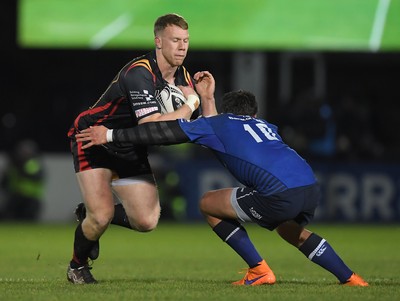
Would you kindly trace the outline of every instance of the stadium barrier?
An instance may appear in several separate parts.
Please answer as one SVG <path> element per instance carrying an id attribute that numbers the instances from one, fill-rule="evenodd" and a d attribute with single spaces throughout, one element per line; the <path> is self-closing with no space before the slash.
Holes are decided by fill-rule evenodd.
<path id="1" fill-rule="evenodd" d="M 312 165 L 321 184 L 322 194 L 321 203 L 316 213 L 315 221 L 327 222 L 331 221 L 348 222 L 395 223 L 400 222 L 400 165 L 386 164 L 337 164 L 328 164 L 316 163 Z M 184 221 L 197 221 L 203 219 L 198 209 L 198 201 L 206 191 L 226 187 L 239 186 L 238 182 L 212 157 L 201 159 L 179 158 L 174 161 L 166 160 L 161 157 L 157 159 L 156 166 L 168 162 L 168 169 L 173 168 L 179 177 L 178 192 L 186 200 Z M 75 220 L 73 210 L 82 199 L 76 181 L 70 154 L 45 154 L 44 163 L 46 170 L 46 189 L 44 201 L 44 210 L 41 217 L 42 222 L 69 222 Z M 0 175 L 5 165 L 4 156 L 0 154 Z M 159 169 L 155 167 L 157 182 L 161 182 Z M 0 191 L 0 207 L 4 198 L 4 192 Z"/>

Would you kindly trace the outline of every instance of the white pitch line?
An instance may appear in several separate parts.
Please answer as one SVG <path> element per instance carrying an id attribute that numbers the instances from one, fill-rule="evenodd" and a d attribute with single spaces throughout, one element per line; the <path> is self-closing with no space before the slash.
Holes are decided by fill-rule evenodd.
<path id="1" fill-rule="evenodd" d="M 376 12 L 375 13 L 374 23 L 373 26 L 369 42 L 369 48 L 373 51 L 377 51 L 380 49 L 382 37 L 385 25 L 387 13 L 390 5 L 390 0 L 379 0 Z"/>
<path id="2" fill-rule="evenodd" d="M 106 26 L 99 31 L 99 32 L 94 35 L 89 44 L 90 44 L 90 48 L 94 49 L 98 49 L 105 45 L 111 39 L 116 36 L 126 28 L 128 27 L 131 22 L 131 16 L 128 14 L 123 14 Z"/>

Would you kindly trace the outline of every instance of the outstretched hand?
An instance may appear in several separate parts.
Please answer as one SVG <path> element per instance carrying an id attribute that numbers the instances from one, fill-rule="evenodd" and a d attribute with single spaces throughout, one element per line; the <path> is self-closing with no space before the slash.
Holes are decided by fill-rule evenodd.
<path id="1" fill-rule="evenodd" d="M 215 81 L 211 73 L 207 71 L 201 71 L 194 74 L 193 78 L 194 78 L 196 82 L 195 86 L 197 91 L 202 99 L 205 98 L 214 98 L 215 86 Z"/>
<path id="2" fill-rule="evenodd" d="M 211 73 L 207 71 L 198 72 L 193 76 L 196 81 L 196 89 L 199 94 L 201 98 L 202 114 L 205 116 L 213 116 L 218 114 L 216 108 L 214 95 L 215 89 L 215 81 Z"/>
<path id="3" fill-rule="evenodd" d="M 83 130 L 78 134 L 75 135 L 77 142 L 89 142 L 82 146 L 82 149 L 86 149 L 91 147 L 95 145 L 99 145 L 107 143 L 107 132 L 108 128 L 101 125 L 102 126 L 96 126 L 88 128 Z"/>

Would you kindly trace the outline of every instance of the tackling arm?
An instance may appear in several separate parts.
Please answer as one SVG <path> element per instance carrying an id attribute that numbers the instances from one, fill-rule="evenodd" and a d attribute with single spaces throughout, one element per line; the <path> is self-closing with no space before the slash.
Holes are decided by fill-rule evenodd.
<path id="1" fill-rule="evenodd" d="M 178 144 L 191 141 L 181 128 L 178 120 L 173 120 L 171 121 L 150 122 L 132 128 L 120 129 L 108 129 L 103 126 L 96 126 L 85 129 L 75 135 L 77 142 L 84 142 L 81 149 L 86 149 L 96 145 L 101 145 L 109 152 L 118 157 L 131 159 L 138 156 L 133 147 L 135 145 L 165 145 Z"/>
<path id="2" fill-rule="evenodd" d="M 123 129 L 114 129 L 112 132 L 112 142 L 129 142 L 133 144 L 152 145 L 165 145 L 178 144 L 190 141 L 188 137 L 181 128 L 177 119 L 171 121 L 149 122 L 140 125 L 136 127 Z"/>

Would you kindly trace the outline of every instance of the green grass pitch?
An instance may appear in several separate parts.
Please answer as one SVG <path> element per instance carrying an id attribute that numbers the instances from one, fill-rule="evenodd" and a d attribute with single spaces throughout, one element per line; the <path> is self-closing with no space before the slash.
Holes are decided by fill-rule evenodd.
<path id="1" fill-rule="evenodd" d="M 18 14 L 18 42 L 22 47 L 69 48 L 111 48 L 150 49 L 154 48 L 153 35 L 153 23 L 158 16 L 172 12 L 182 14 L 189 22 L 191 39 L 191 49 L 226 50 L 246 49 L 251 50 L 287 49 L 314 50 L 395 50 L 400 48 L 400 0 L 261 0 L 236 0 L 224 1 L 206 0 L 198 1 L 176 0 L 171 1 L 125 0 L 102 1 L 84 0 L 77 1 L 63 0 L 20 0 Z"/>
<path id="2" fill-rule="evenodd" d="M 335 277 L 318 266 L 308 261 L 301 253 L 281 240 L 275 232 L 270 232 L 254 225 L 246 227 L 255 244 L 276 273 L 277 283 L 272 286 L 248 287 L 232 287 L 230 283 L 243 277 L 238 272 L 245 267 L 244 262 L 203 223 L 193 224 L 173 224 L 162 222 L 155 231 L 143 234 L 111 225 L 101 240 L 101 254 L 94 264 L 92 271 L 100 284 L 79 286 L 68 283 L 66 279 L 66 267 L 72 253 L 72 242 L 75 225 L 17 224 L 0 224 L 0 300 L 119 300 L 256 300 L 363 300 L 394 300 L 400 295 L 399 254 L 399 225 L 349 225 L 319 224 L 313 225 L 309 228 L 326 238 L 349 266 L 369 281 L 371 287 L 363 288 L 342 287 L 338 285 Z"/>

